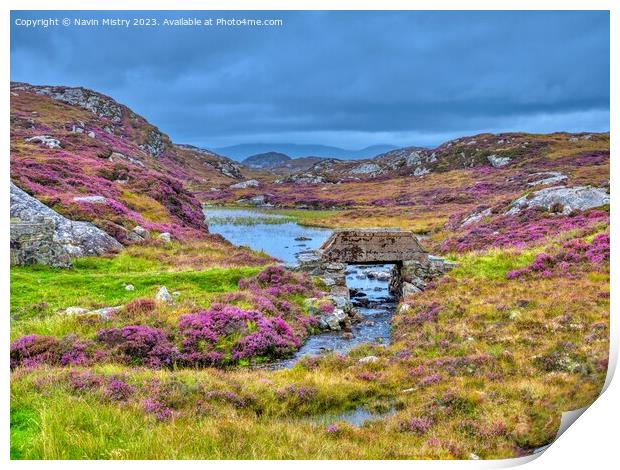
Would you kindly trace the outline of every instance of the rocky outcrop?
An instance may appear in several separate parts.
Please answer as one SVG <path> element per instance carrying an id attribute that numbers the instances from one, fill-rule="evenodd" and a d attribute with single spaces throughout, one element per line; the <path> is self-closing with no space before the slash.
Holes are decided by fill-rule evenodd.
<path id="1" fill-rule="evenodd" d="M 321 280 L 329 289 L 327 300 L 333 304 L 331 311 L 323 312 L 320 316 L 320 325 L 322 329 L 329 330 L 346 330 L 350 329 L 352 323 L 356 322 L 360 319 L 357 312 L 353 307 L 348 289 L 346 286 L 346 264 L 324 261 L 321 257 L 320 252 L 314 250 L 301 254 L 298 258 L 299 263 L 297 269 L 315 276 L 318 276 Z"/>
<path id="2" fill-rule="evenodd" d="M 54 224 L 52 220 L 48 219 L 38 222 L 22 222 L 12 220 L 10 226 L 10 261 L 11 265 L 23 265 L 43 264 L 58 267 L 71 267 L 71 258 L 67 252 L 61 244 L 54 240 Z"/>
<path id="3" fill-rule="evenodd" d="M 252 180 L 248 180 L 234 184 L 229 187 L 231 189 L 246 189 L 252 187 L 259 187 L 260 185 L 259 181 L 258 181 L 254 179 L 250 179 Z"/>
<path id="4" fill-rule="evenodd" d="M 91 112 L 100 117 L 105 117 L 115 123 L 120 123 L 122 119 L 122 107 L 112 99 L 106 96 L 81 87 L 77 88 L 57 86 L 59 87 L 47 86 L 37 87 L 23 83 L 19 83 L 12 87 L 13 90 L 19 90 L 34 91 L 36 94 L 49 96 L 53 99 L 69 104 L 78 106 Z"/>
<path id="5" fill-rule="evenodd" d="M 139 147 L 151 156 L 156 158 L 163 154 L 165 150 L 165 144 L 164 139 L 161 133 L 155 130 L 151 130 L 148 134 L 146 141 Z"/>
<path id="6" fill-rule="evenodd" d="M 210 164 L 223 175 L 230 178 L 239 179 L 243 177 L 238 166 L 236 164 L 226 161 L 216 161 Z"/>
<path id="7" fill-rule="evenodd" d="M 168 303 L 172 302 L 174 299 L 172 295 L 171 295 L 166 287 L 167 286 L 162 286 L 158 291 L 155 296 L 155 301 L 159 302 Z"/>
<path id="8" fill-rule="evenodd" d="M 91 196 L 79 196 L 73 197 L 73 201 L 76 202 L 82 202 L 96 204 L 104 204 L 107 202 L 107 198 L 97 195 L 93 195 Z"/>
<path id="9" fill-rule="evenodd" d="M 610 203 L 610 197 L 605 189 L 586 186 L 571 187 L 557 186 L 543 189 L 519 198 L 513 202 L 507 214 L 515 214 L 525 209 L 533 207 L 540 207 L 552 212 L 560 213 L 567 215 L 576 210 L 585 210 L 606 205 Z"/>
<path id="10" fill-rule="evenodd" d="M 493 167 L 497 168 L 505 166 L 510 163 L 511 159 L 508 157 L 503 157 L 495 155 L 489 155 L 487 158 L 489 162 Z"/>
<path id="11" fill-rule="evenodd" d="M 18 264 L 26 264 L 39 263 L 57 266 L 65 266 L 69 264 L 69 258 L 83 256 L 97 256 L 120 250 L 122 246 L 118 241 L 91 223 L 67 219 L 11 183 L 10 190 L 11 240 L 12 259 Z"/>
<path id="12" fill-rule="evenodd" d="M 354 174 L 369 175 L 374 175 L 379 173 L 383 169 L 378 164 L 374 163 L 363 163 L 356 166 L 349 170 L 349 172 Z"/>
<path id="13" fill-rule="evenodd" d="M 52 137 L 48 135 L 40 135 L 24 139 L 26 143 L 37 143 L 45 146 L 51 149 L 60 148 L 61 144 L 59 140 Z"/>
<path id="14" fill-rule="evenodd" d="M 552 171 L 550 172 L 540 172 L 531 174 L 530 176 L 537 179 L 528 183 L 528 186 L 534 186 L 552 184 L 556 184 L 561 182 L 569 178 L 561 172 Z"/>
<path id="15" fill-rule="evenodd" d="M 486 217 L 488 217 L 492 214 L 492 210 L 489 208 L 487 208 L 482 210 L 476 211 L 468 215 L 461 223 L 461 227 L 465 227 L 472 224 L 476 223 Z"/>
<path id="16" fill-rule="evenodd" d="M 192 152 L 195 158 L 199 158 L 205 167 L 210 167 L 216 170 L 223 176 L 238 180 L 243 179 L 243 175 L 241 171 L 241 166 L 232 160 L 217 154 L 209 150 L 186 144 L 174 144 L 175 148 Z"/>

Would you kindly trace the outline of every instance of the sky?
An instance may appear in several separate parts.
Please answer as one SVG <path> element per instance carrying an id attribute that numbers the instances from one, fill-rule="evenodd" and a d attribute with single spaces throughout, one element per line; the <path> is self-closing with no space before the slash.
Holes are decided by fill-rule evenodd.
<path id="1" fill-rule="evenodd" d="M 41 85 L 83 86 L 111 96 L 146 118 L 177 142 L 212 148 L 238 144 L 278 142 L 331 145 L 353 150 L 376 144 L 434 146 L 452 138 L 484 132 L 609 131 L 610 92 L 610 40 L 608 12 L 430 12 L 22 12 L 11 13 L 11 80 Z M 25 19 L 114 19 L 153 18 L 158 26 L 71 26 L 25 27 Z M 283 20 L 281 26 L 165 26 L 163 20 L 180 18 L 271 19 Z"/>

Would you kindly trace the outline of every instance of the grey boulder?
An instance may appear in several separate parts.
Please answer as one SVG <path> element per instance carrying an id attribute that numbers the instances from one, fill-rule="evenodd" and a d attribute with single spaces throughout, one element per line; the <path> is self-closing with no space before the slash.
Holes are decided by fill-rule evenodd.
<path id="1" fill-rule="evenodd" d="M 514 214 L 518 213 L 522 210 L 532 207 L 540 207 L 567 215 L 576 210 L 585 210 L 606 205 L 610 203 L 610 197 L 605 189 L 588 186 L 568 187 L 558 186 L 543 189 L 522 197 L 513 202 L 507 214 Z"/>
<path id="2" fill-rule="evenodd" d="M 10 189 L 10 217 L 21 222 L 33 224 L 40 223 L 53 225 L 53 238 L 50 243 L 59 244 L 69 257 L 90 256 L 98 256 L 121 250 L 123 246 L 113 237 L 89 222 L 71 220 L 63 216 L 28 194 L 11 182 Z"/>

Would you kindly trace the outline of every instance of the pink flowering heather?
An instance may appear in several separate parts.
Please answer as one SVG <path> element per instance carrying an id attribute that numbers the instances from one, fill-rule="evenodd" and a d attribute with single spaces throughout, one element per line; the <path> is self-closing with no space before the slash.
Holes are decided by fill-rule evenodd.
<path id="1" fill-rule="evenodd" d="M 295 351 L 301 344 L 299 339 L 295 337 L 291 328 L 282 318 L 271 318 L 261 317 L 256 320 L 256 327 L 259 329 L 240 339 L 233 347 L 233 360 L 244 359 L 254 357 L 266 357 L 275 358 L 288 355 Z"/>
<path id="2" fill-rule="evenodd" d="M 282 330 L 288 328 L 280 322 L 284 321 L 292 332 L 292 336 L 287 332 L 284 336 L 294 338 L 293 343 L 306 336 L 318 326 L 318 317 L 307 315 L 301 307 L 296 303 L 294 299 L 313 297 L 322 297 L 324 293 L 316 289 L 311 278 L 304 274 L 290 271 L 280 266 L 269 266 L 258 274 L 248 278 L 241 279 L 238 284 L 243 291 L 224 296 L 223 301 L 227 303 L 233 303 L 241 301 L 250 303 L 257 312 L 266 317 L 279 317 L 280 321 L 262 322 L 265 332 L 276 329 L 276 336 L 281 336 Z M 244 340 L 245 344 L 257 340 L 265 340 L 266 332 L 263 336 L 256 335 L 251 339 Z M 326 302 L 322 308 L 327 312 L 334 307 L 330 302 Z M 238 351 L 236 356 L 240 357 L 246 353 Z"/>
<path id="3" fill-rule="evenodd" d="M 324 302 L 319 305 L 319 311 L 323 314 L 331 314 L 334 312 L 335 308 L 334 304 L 331 302 Z"/>
<path id="4" fill-rule="evenodd" d="M 331 424 L 326 427 L 325 432 L 328 434 L 338 434 L 340 431 L 340 427 L 336 424 Z"/>
<path id="5" fill-rule="evenodd" d="M 404 315 L 403 314 L 402 321 L 408 324 L 421 325 L 425 323 L 438 322 L 439 314 L 441 310 L 441 306 L 438 302 L 433 302 L 426 305 L 422 305 L 419 310 L 417 314 L 409 315 L 410 314 Z"/>
<path id="6" fill-rule="evenodd" d="M 103 392 L 105 397 L 110 400 L 120 402 L 125 401 L 131 397 L 135 391 L 135 387 L 132 386 L 119 379 L 112 379 L 105 387 Z"/>
<path id="7" fill-rule="evenodd" d="M 161 367 L 171 367 L 177 355 L 177 351 L 169 341 L 165 332 L 159 329 L 143 325 L 131 325 L 120 328 L 115 328 L 99 331 L 97 335 L 97 340 L 110 348 L 114 357 L 123 362 L 132 364 L 143 365 L 156 368 Z"/>
<path id="8" fill-rule="evenodd" d="M 441 376 L 438 374 L 432 374 L 421 378 L 420 383 L 422 386 L 426 386 L 430 385 L 435 384 L 441 381 Z"/>
<path id="9" fill-rule="evenodd" d="M 138 225 L 160 232 L 169 232 L 177 239 L 201 238 L 207 233 L 200 202 L 184 186 L 182 182 L 191 180 L 187 167 L 180 163 L 180 156 L 165 135 L 161 134 L 142 118 L 119 104 L 126 119 L 112 123 L 106 118 L 75 107 L 71 112 L 75 115 L 82 115 L 94 137 L 72 132 L 72 126 L 61 117 L 67 113 L 67 105 L 37 93 L 35 88 L 21 92 L 11 100 L 11 178 L 20 187 L 69 218 L 91 221 L 121 241 L 126 241 L 126 229 Z M 27 143 L 26 139 L 36 135 L 52 135 L 62 143 L 60 148 L 51 149 L 36 143 Z M 154 132 L 162 138 L 162 145 L 156 158 L 143 146 Z M 74 200 L 75 196 L 101 195 L 106 198 L 104 203 L 95 204 Z M 150 210 L 157 206 L 156 217 Z"/>
<path id="10" fill-rule="evenodd" d="M 579 239 L 575 239 L 564 242 L 559 250 L 554 254 L 542 253 L 538 254 L 533 262 L 527 267 L 511 271 L 506 274 L 506 279 L 514 279 L 529 275 L 536 275 L 542 278 L 547 278 L 555 275 L 570 276 L 581 266 L 585 266 L 596 269 L 604 268 L 609 265 L 610 251 L 610 241 L 609 234 L 603 233 L 594 237 L 591 243 L 587 243 Z"/>
<path id="11" fill-rule="evenodd" d="M 71 345 L 68 350 L 62 352 L 60 359 L 60 365 L 66 366 L 69 365 L 79 366 L 80 365 L 87 365 L 90 363 L 89 356 L 89 352 L 90 346 L 87 342 L 80 340 L 75 340 Z"/>
<path id="12" fill-rule="evenodd" d="M 76 392 L 85 392 L 97 389 L 103 385 L 105 381 L 104 377 L 94 374 L 89 371 L 70 371 L 68 378 L 68 383 L 71 389 Z"/>
<path id="13" fill-rule="evenodd" d="M 49 336 L 29 335 L 17 339 L 11 343 L 10 350 L 10 363 L 11 369 L 20 366 L 36 366 L 44 363 L 53 364 L 59 360 L 60 356 L 60 344 L 58 339 Z"/>
<path id="14" fill-rule="evenodd" d="M 551 236 L 575 229 L 588 229 L 609 221 L 609 212 L 595 210 L 567 215 L 551 214 L 537 208 L 531 208 L 514 215 L 500 215 L 493 218 L 489 222 L 468 226 L 464 232 L 443 241 L 440 248 L 442 252 L 462 252 L 485 249 L 495 247 L 514 247 L 521 248 L 530 246 Z"/>
<path id="15" fill-rule="evenodd" d="M 401 431 L 411 432 L 417 434 L 426 434 L 434 422 L 430 418 L 424 417 L 414 417 L 409 420 L 401 424 Z"/>
<path id="16" fill-rule="evenodd" d="M 292 384 L 284 388 L 277 390 L 277 394 L 279 398 L 284 399 L 288 399 L 296 402 L 300 404 L 313 402 L 316 398 L 318 392 L 315 387 L 300 385 Z"/>
<path id="17" fill-rule="evenodd" d="M 247 311 L 234 306 L 215 304 L 210 310 L 183 316 L 179 323 L 179 333 L 181 340 L 181 361 L 189 365 L 198 366 L 220 365 L 254 357 L 280 357 L 291 353 L 299 346 L 300 342 L 294 335 L 288 324 L 282 319 L 278 317 L 269 318 L 256 311 Z"/>
<path id="18" fill-rule="evenodd" d="M 308 276 L 300 273 L 296 273 L 279 266 L 270 266 L 265 269 L 255 276 L 248 278 L 239 280 L 239 288 L 246 289 L 263 290 L 269 294 L 277 297 L 298 294 L 312 296 L 315 292 L 314 286 Z"/>
<path id="19" fill-rule="evenodd" d="M 174 411 L 157 400 L 152 398 L 146 398 L 142 403 L 142 408 L 146 413 L 154 415 L 158 421 L 166 421 L 170 419 L 174 416 L 175 412 Z"/>

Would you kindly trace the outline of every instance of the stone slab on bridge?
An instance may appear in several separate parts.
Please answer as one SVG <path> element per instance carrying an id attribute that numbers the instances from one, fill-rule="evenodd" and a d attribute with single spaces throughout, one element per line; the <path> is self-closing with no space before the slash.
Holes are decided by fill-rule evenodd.
<path id="1" fill-rule="evenodd" d="M 426 259 L 428 254 L 421 245 L 413 232 L 396 229 L 345 229 L 334 232 L 331 236 L 319 249 L 323 261 L 353 264 L 394 263 Z"/>

